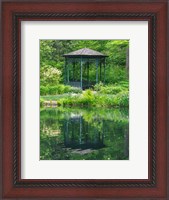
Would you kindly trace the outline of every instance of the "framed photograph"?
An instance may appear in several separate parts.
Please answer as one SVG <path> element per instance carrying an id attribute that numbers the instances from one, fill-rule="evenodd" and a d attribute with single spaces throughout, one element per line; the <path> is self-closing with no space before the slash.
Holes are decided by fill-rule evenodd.
<path id="1" fill-rule="evenodd" d="M 130 2 L 84 2 L 16 2 L 2 2 L 2 48 L 3 52 L 2 61 L 2 169 L 3 199 L 14 198 L 30 199 L 49 198 L 82 198 L 167 199 L 167 165 L 167 65 L 167 1 Z"/>

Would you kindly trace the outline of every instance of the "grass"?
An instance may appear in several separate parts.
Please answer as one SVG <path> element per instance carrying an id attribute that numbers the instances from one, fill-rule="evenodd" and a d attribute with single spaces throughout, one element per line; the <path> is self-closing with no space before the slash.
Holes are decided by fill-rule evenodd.
<path id="1" fill-rule="evenodd" d="M 80 88 L 72 87 L 68 85 L 58 84 L 59 85 L 51 86 L 48 85 L 44 86 L 40 86 L 40 93 L 42 96 L 49 95 L 56 95 L 68 93 L 82 93 L 82 90 Z"/>
<path id="2" fill-rule="evenodd" d="M 61 99 L 62 98 L 67 98 L 71 97 L 71 94 L 69 93 L 64 93 L 66 94 L 52 95 L 41 96 L 41 99 L 45 100 L 43 101 L 57 100 Z"/>

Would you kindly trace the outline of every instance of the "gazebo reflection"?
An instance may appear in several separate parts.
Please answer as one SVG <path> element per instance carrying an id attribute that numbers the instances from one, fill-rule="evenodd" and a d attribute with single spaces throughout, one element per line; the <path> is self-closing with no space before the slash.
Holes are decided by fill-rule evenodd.
<path id="1" fill-rule="evenodd" d="M 104 131 L 99 131 L 96 127 L 92 126 L 89 122 L 87 122 L 83 119 L 82 115 L 78 114 L 73 114 L 71 117 L 64 122 L 64 144 L 65 148 L 78 149 L 84 150 L 87 149 L 99 149 L 105 147 L 104 142 Z M 103 123 L 101 120 L 100 123 Z"/>

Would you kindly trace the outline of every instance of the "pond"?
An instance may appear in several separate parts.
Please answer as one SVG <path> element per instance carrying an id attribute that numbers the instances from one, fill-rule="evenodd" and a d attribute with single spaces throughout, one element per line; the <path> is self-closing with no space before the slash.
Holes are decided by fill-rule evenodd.
<path id="1" fill-rule="evenodd" d="M 63 108 L 45 108 L 41 110 L 40 115 L 40 159 L 43 160 L 129 160 L 129 124 L 128 109 L 106 108 L 95 108 L 91 109 L 87 108 Z"/>

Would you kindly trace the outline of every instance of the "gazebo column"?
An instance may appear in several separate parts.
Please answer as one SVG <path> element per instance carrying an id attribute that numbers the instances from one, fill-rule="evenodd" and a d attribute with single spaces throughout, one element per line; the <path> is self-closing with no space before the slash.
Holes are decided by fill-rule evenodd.
<path id="1" fill-rule="evenodd" d="M 98 58 L 96 58 L 96 85 L 98 82 Z"/>
<path id="2" fill-rule="evenodd" d="M 87 82 L 89 88 L 89 60 L 87 63 Z"/>
<path id="3" fill-rule="evenodd" d="M 82 89 L 83 86 L 83 81 L 82 83 L 83 79 L 83 61 L 81 56 L 80 66 L 81 65 L 80 78 L 80 85 L 82 90 L 83 88 Z"/>

